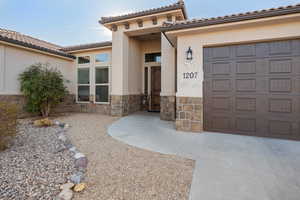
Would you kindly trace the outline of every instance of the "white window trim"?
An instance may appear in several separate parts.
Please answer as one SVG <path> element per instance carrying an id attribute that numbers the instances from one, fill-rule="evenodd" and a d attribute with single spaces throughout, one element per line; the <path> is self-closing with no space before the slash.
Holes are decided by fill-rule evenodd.
<path id="1" fill-rule="evenodd" d="M 88 101 L 79 101 L 78 98 L 78 90 L 79 86 L 89 86 L 89 97 L 90 99 L 91 92 L 91 80 L 90 73 L 91 75 L 91 70 L 89 66 L 84 66 L 78 65 L 76 73 L 76 85 L 77 83 L 76 90 L 76 103 L 86 104 L 90 103 L 90 100 Z M 78 81 L 78 70 L 80 69 L 89 69 L 89 84 L 79 84 Z"/>
<path id="2" fill-rule="evenodd" d="M 106 105 L 110 104 L 110 92 L 111 88 L 110 83 L 111 79 L 110 76 L 111 70 L 111 66 L 107 65 L 103 66 L 102 65 L 100 66 L 95 66 L 94 74 L 95 78 L 95 84 L 94 82 L 95 86 L 94 88 L 95 92 L 94 99 L 94 104 L 108 104 Z M 108 86 L 108 101 L 106 102 L 97 102 L 96 99 L 96 87 L 99 86 Z M 98 84 L 96 82 L 96 69 L 104 69 L 107 68 L 108 70 L 108 83 L 104 83 Z"/>

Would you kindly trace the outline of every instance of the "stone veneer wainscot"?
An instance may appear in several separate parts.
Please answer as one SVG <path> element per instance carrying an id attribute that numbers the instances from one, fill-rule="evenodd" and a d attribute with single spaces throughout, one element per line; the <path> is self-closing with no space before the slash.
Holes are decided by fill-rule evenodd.
<path id="1" fill-rule="evenodd" d="M 175 121 L 176 111 L 176 97 L 174 96 L 161 96 L 161 103 L 160 116 L 161 120 L 171 121 Z"/>
<path id="2" fill-rule="evenodd" d="M 111 98 L 111 115 L 119 117 L 126 116 L 137 111 L 141 111 L 142 97 L 141 95 L 112 95 Z"/>
<path id="3" fill-rule="evenodd" d="M 186 131 L 199 132 L 203 131 L 203 100 L 202 98 L 190 97 L 177 97 L 176 100 L 176 129 L 182 131 Z"/>

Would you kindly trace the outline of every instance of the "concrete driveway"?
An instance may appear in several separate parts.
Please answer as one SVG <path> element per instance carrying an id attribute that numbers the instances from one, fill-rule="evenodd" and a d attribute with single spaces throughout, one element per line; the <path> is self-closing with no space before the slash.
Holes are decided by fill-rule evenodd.
<path id="1" fill-rule="evenodd" d="M 145 149 L 166 154 L 172 154 L 197 160 L 190 195 L 190 200 L 296 200 L 300 200 L 300 142 L 284 140 L 243 136 L 206 132 L 199 134 L 180 132 L 175 130 L 173 122 L 160 121 L 158 114 L 152 113 L 138 113 L 121 119 L 109 127 L 108 132 L 111 136 L 128 144 Z"/>

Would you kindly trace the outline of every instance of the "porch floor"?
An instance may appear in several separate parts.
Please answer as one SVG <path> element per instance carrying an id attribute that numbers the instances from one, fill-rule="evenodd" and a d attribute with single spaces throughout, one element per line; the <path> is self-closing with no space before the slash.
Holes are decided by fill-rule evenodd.
<path id="1" fill-rule="evenodd" d="M 151 113 L 141 112 L 136 114 L 122 118 L 109 127 L 108 132 L 114 138 L 134 146 L 145 149 L 166 154 L 172 154 L 196 160 L 196 165 L 190 195 L 191 200 L 207 199 L 208 200 L 230 200 L 235 199 L 246 200 L 255 200 L 259 199 L 268 200 L 280 200 L 285 199 L 294 200 L 298 200 L 300 195 L 300 142 L 294 141 L 224 134 L 204 132 L 199 134 L 175 131 L 174 122 L 160 121 L 158 113 Z"/>

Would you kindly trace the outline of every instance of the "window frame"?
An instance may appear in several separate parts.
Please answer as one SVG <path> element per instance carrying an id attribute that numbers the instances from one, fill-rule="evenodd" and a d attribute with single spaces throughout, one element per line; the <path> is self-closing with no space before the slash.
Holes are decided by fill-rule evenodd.
<path id="1" fill-rule="evenodd" d="M 101 66 L 97 65 L 99 66 L 96 65 L 94 68 L 94 79 L 95 77 L 94 85 L 95 95 L 94 100 L 94 104 L 110 104 L 110 88 L 111 90 L 110 83 L 111 80 L 110 75 L 110 69 L 111 67 L 109 65 L 105 66 Z M 108 88 L 108 101 L 106 102 L 100 102 L 96 101 L 96 92 L 97 86 L 107 86 Z M 96 83 L 96 70 L 98 69 L 108 69 L 108 82 L 106 83 Z"/>
<path id="2" fill-rule="evenodd" d="M 91 89 L 91 68 L 88 66 L 82 67 L 84 66 L 79 66 L 81 67 L 77 67 L 76 76 L 77 77 L 76 80 L 76 102 L 79 103 L 90 103 Z M 78 73 L 80 69 L 88 69 L 89 71 L 89 84 L 80 84 L 78 81 Z M 89 101 L 79 101 L 79 97 L 78 90 L 79 86 L 89 86 Z"/>

